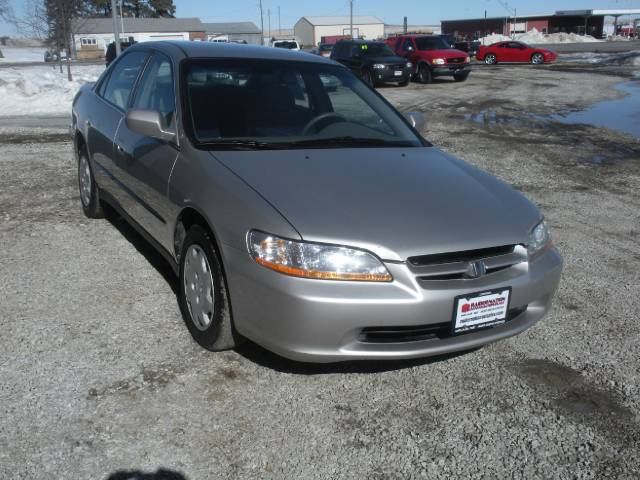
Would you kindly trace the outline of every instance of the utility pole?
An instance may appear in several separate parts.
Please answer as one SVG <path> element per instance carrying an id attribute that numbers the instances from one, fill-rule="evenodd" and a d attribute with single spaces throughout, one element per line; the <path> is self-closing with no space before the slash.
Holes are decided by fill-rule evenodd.
<path id="1" fill-rule="evenodd" d="M 282 35 L 281 20 L 281 9 L 279 5 L 278 8 L 278 34 L 279 36 Z"/>
<path id="2" fill-rule="evenodd" d="M 116 0 L 111 0 L 111 5 L 113 25 L 114 34 L 114 38 L 116 50 L 116 56 L 119 56 L 121 52 L 120 43 L 120 36 L 118 31 L 117 12 L 117 7 Z"/>
<path id="3" fill-rule="evenodd" d="M 353 40 L 353 0 L 349 0 L 350 2 L 350 35 Z"/>
<path id="4" fill-rule="evenodd" d="M 259 3 L 260 14 L 261 20 L 261 45 L 264 45 L 264 26 L 263 9 L 262 0 L 260 0 Z"/>
<path id="5" fill-rule="evenodd" d="M 269 38 L 271 41 L 272 36 L 271 29 L 271 20 L 270 7 L 267 11 L 268 17 L 268 26 Z"/>

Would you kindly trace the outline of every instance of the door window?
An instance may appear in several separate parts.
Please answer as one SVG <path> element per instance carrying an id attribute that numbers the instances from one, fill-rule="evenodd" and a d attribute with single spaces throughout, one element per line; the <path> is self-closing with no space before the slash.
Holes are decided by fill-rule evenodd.
<path id="1" fill-rule="evenodd" d="M 402 49 L 404 52 L 408 52 L 411 49 L 413 49 L 413 42 L 410 40 L 412 39 L 405 39 L 404 43 L 403 44 Z"/>
<path id="2" fill-rule="evenodd" d="M 114 67 L 104 91 L 104 99 L 121 109 L 125 110 L 128 104 L 129 98 L 139 73 L 147 57 L 147 53 L 139 51 L 126 54 Z"/>
<path id="3" fill-rule="evenodd" d="M 155 54 L 153 58 L 146 68 L 141 81 L 137 89 L 133 103 L 133 108 L 159 111 L 164 118 L 166 126 L 170 126 L 175 118 L 175 98 L 173 72 L 172 66 L 170 60 L 165 56 L 161 54 Z"/>

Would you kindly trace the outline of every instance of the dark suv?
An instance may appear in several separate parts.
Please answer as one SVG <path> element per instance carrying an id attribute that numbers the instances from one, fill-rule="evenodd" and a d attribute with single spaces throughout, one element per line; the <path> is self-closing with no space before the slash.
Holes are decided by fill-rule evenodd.
<path id="1" fill-rule="evenodd" d="M 405 59 L 395 54 L 389 46 L 382 42 L 378 42 L 359 40 L 346 40 L 335 43 L 330 58 L 346 66 L 372 87 L 378 84 L 389 83 L 396 83 L 404 87 L 409 83 L 413 65 Z"/>

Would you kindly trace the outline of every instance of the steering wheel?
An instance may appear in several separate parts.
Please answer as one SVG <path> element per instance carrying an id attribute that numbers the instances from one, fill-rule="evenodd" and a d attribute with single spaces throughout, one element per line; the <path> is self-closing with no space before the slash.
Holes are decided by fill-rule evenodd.
<path id="1" fill-rule="evenodd" d="M 329 120 L 329 125 L 330 123 L 343 122 L 347 120 L 341 115 L 334 112 L 329 112 L 320 115 L 310 120 L 304 128 L 302 132 L 303 136 L 307 135 L 311 130 L 313 128 L 317 126 L 321 122 Z"/>

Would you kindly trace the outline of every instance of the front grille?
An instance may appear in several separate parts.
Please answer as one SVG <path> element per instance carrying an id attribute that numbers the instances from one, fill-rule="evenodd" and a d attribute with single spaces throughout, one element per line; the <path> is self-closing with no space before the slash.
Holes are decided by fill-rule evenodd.
<path id="1" fill-rule="evenodd" d="M 445 339 L 452 336 L 452 331 L 451 322 L 445 322 L 436 324 L 412 326 L 386 327 L 371 327 L 363 328 L 358 337 L 358 341 L 365 343 L 373 343 L 382 344 L 415 342 L 438 339 Z M 527 311 L 527 306 L 510 309 L 507 315 L 507 322 L 511 321 Z"/>
<path id="2" fill-rule="evenodd" d="M 453 58 L 449 58 L 447 59 L 447 63 L 452 64 L 456 64 L 465 63 L 466 57 L 457 57 Z"/>
<path id="3" fill-rule="evenodd" d="M 405 64 L 399 64 L 397 65 L 390 65 L 390 68 L 394 70 L 403 70 L 405 68 Z"/>
<path id="4" fill-rule="evenodd" d="M 482 261 L 486 269 L 483 275 L 492 274 L 510 268 L 520 263 L 527 261 L 527 252 L 525 247 L 521 245 L 508 245 L 481 249 L 409 257 L 406 264 L 419 280 L 424 281 L 460 280 L 467 279 L 469 267 L 472 262 Z"/>

